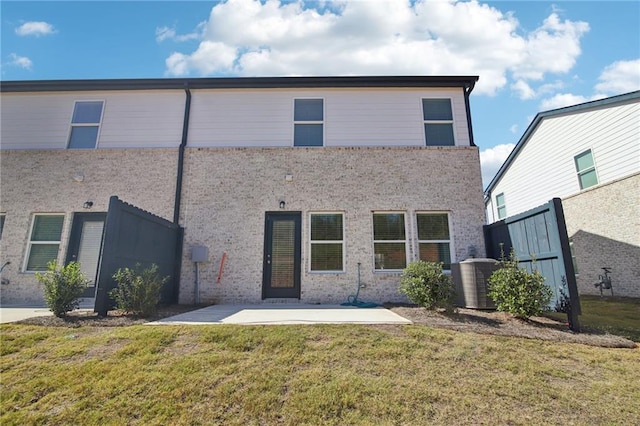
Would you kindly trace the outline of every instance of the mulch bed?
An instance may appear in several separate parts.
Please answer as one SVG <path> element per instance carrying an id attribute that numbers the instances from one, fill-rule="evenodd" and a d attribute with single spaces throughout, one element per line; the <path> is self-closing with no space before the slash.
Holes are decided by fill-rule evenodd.
<path id="1" fill-rule="evenodd" d="M 636 343 L 623 337 L 607 334 L 591 329 L 585 329 L 580 333 L 571 332 L 567 323 L 544 317 L 534 317 L 528 320 L 521 320 L 502 312 L 458 308 L 453 314 L 442 311 L 430 311 L 414 305 L 392 304 L 384 304 L 386 308 L 410 320 L 415 324 L 464 332 L 536 339 L 569 343 L 577 343 L 594 346 L 616 348 L 637 348 Z M 107 316 L 102 317 L 93 312 L 84 310 L 71 311 L 64 319 L 51 316 L 29 318 L 18 323 L 22 324 L 63 327 L 79 327 L 83 326 L 100 327 L 121 327 L 142 324 L 204 307 L 192 305 L 169 305 L 160 307 L 153 317 L 143 318 L 116 311 L 109 311 Z"/>

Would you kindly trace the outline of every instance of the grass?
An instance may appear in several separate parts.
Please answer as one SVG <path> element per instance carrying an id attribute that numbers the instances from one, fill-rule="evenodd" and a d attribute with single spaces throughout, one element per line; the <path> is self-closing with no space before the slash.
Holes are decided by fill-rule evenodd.
<path id="1" fill-rule="evenodd" d="M 416 325 L 402 326 L 313 325 L 303 326 L 138 326 L 115 328 L 80 327 L 75 329 L 2 324 L 0 424 L 107 424 L 173 425 L 192 424 L 258 425 L 373 424 L 629 424 L 640 417 L 640 349 L 613 349 L 456 332 Z"/>
<path id="2" fill-rule="evenodd" d="M 601 297 L 597 296 L 581 295 L 580 298 L 582 313 L 579 317 L 581 327 L 588 331 L 591 330 L 597 330 L 608 333 L 625 337 L 636 342 L 640 342 L 640 298 L 612 297 Z M 558 313 L 549 313 L 550 317 L 561 320 L 566 319 L 566 315 Z"/>
<path id="3" fill-rule="evenodd" d="M 625 337 L 636 342 L 640 342 L 640 298 L 605 297 L 593 296 L 581 296 L 582 315 L 580 317 L 581 325 L 587 327 L 601 330 L 613 334 Z"/>

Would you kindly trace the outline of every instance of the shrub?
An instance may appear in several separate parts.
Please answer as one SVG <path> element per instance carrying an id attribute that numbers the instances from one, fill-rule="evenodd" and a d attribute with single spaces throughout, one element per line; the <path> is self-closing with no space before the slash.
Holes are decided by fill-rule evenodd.
<path id="1" fill-rule="evenodd" d="M 145 317 L 152 315 L 156 312 L 158 304 L 160 300 L 160 296 L 163 285 L 168 281 L 169 275 L 161 278 L 158 273 L 158 267 L 155 263 L 150 267 L 140 271 L 141 265 L 136 263 L 135 269 L 125 268 L 119 268 L 113 276 L 118 285 L 108 294 L 115 300 L 117 309 Z"/>
<path id="2" fill-rule="evenodd" d="M 544 284 L 544 277 L 536 270 L 531 273 L 519 267 L 517 258 L 512 250 L 508 260 L 503 255 L 500 262 L 501 268 L 493 272 L 489 280 L 489 296 L 495 301 L 497 309 L 511 314 L 518 318 L 524 319 L 541 314 L 547 308 L 552 296 L 552 290 Z"/>
<path id="3" fill-rule="evenodd" d="M 79 306 L 79 300 L 90 281 L 85 279 L 80 269 L 80 265 L 76 262 L 70 262 L 69 264 L 59 267 L 55 261 L 48 263 L 46 273 L 36 272 L 36 278 L 44 287 L 44 298 L 47 305 L 56 317 L 63 317 L 68 312 Z"/>
<path id="4" fill-rule="evenodd" d="M 400 291 L 404 294 L 413 302 L 428 309 L 433 309 L 437 307 L 443 307 L 449 310 L 452 306 L 453 287 L 451 277 L 443 273 L 442 268 L 443 263 L 427 262 L 421 260 L 412 262 L 403 270 L 400 283 Z"/>

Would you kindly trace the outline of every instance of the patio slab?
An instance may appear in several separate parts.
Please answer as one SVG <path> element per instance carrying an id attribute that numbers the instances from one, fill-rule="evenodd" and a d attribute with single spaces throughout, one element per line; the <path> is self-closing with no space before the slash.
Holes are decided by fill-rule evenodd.
<path id="1" fill-rule="evenodd" d="M 349 306 L 333 305 L 276 304 L 272 305 L 214 305 L 145 324 L 150 325 L 190 324 L 194 325 L 217 324 L 271 325 L 294 324 L 411 324 L 411 321 L 387 309 L 381 307 L 371 308 L 360 308 Z"/>

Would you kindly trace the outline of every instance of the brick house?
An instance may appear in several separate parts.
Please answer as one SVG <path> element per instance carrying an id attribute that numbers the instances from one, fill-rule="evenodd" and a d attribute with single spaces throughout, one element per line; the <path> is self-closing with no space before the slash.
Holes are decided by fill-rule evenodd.
<path id="1" fill-rule="evenodd" d="M 253 78 L 39 81 L 2 82 L 1 177 L 0 216 L 2 220 L 0 262 L 11 261 L 1 276 L 10 283 L 2 285 L 2 303 L 34 303 L 42 301 L 42 291 L 33 275 L 50 261 L 79 260 L 88 278 L 95 277 L 99 266 L 104 219 L 111 195 L 179 224 L 184 231 L 179 290 L 179 303 L 207 302 L 227 303 L 290 299 L 306 302 L 333 303 L 342 302 L 355 291 L 360 263 L 363 299 L 380 302 L 405 300 L 398 292 L 399 273 L 407 263 L 418 258 L 442 261 L 447 265 L 484 252 L 483 232 L 484 215 L 478 147 L 473 143 L 469 96 L 478 77 L 263 77 Z M 198 286 L 192 248 L 205 247 L 206 261 L 198 264 Z"/>
<path id="2" fill-rule="evenodd" d="M 594 285 L 603 273 L 602 267 L 611 268 L 614 294 L 619 296 L 640 297 L 640 155 L 640 91 L 625 94 L 540 113 L 536 116 L 512 152 L 485 191 L 486 214 L 489 223 L 529 210 L 556 197 L 561 198 L 576 271 L 577 288 L 581 294 L 600 294 Z"/>

